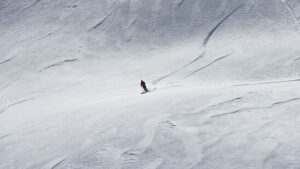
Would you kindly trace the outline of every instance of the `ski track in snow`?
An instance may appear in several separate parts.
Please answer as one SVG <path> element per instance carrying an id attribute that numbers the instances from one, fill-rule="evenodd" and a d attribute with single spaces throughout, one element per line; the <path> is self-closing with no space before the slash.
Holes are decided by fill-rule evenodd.
<path id="1" fill-rule="evenodd" d="M 287 83 L 292 82 L 299 82 L 300 80 L 300 79 L 290 79 L 292 80 L 288 80 L 274 81 L 265 82 L 253 83 L 248 83 L 242 84 L 232 85 L 235 86 L 253 86 L 258 85 L 273 84 Z"/>
<path id="2" fill-rule="evenodd" d="M 51 32 L 47 34 L 36 40 L 41 40 L 46 39 L 46 38 L 51 36 L 52 34 L 53 36 L 53 32 Z"/>
<path id="3" fill-rule="evenodd" d="M 234 103 L 235 101 L 239 101 L 243 99 L 243 97 L 236 97 L 236 98 L 228 100 L 218 103 L 208 106 L 200 111 L 198 111 L 195 113 L 187 114 L 187 116 L 196 116 L 194 115 L 202 114 L 206 112 L 211 110 L 213 108 L 217 108 L 222 106 L 228 104 Z"/>
<path id="4" fill-rule="evenodd" d="M 186 0 L 180 0 L 180 1 L 177 6 L 178 10 L 180 8 L 185 1 Z"/>
<path id="5" fill-rule="evenodd" d="M 300 96 L 299 98 L 294 98 L 287 100 L 273 103 L 272 105 L 264 107 L 253 107 L 245 108 L 241 109 L 226 113 L 219 114 L 211 116 L 210 119 L 211 119 L 223 116 L 235 114 L 247 111 L 259 110 L 264 109 L 271 109 L 276 106 L 279 105 L 288 103 L 300 100 Z"/>
<path id="6" fill-rule="evenodd" d="M 161 77 L 158 79 L 153 81 L 152 84 L 154 84 L 154 85 L 167 78 L 177 73 L 178 72 L 180 71 L 178 70 L 175 71 Z"/>
<path id="7" fill-rule="evenodd" d="M 32 97 L 30 98 L 18 101 L 14 103 L 8 105 L 7 107 L 10 107 L 23 103 L 34 99 L 34 97 Z"/>
<path id="8" fill-rule="evenodd" d="M 79 60 L 77 59 L 69 59 L 62 61 L 48 66 L 39 71 L 40 72 L 42 72 L 46 70 L 56 66 L 60 66 L 66 63 L 69 63 L 74 62 Z"/>
<path id="9" fill-rule="evenodd" d="M 203 42 L 203 46 L 206 46 L 212 36 L 219 27 L 231 16 L 239 9 L 243 6 L 242 5 L 240 6 L 239 6 L 236 8 L 230 13 L 226 16 L 225 17 L 225 18 L 218 23 L 208 34 L 206 38 L 205 38 Z"/>
<path id="10" fill-rule="evenodd" d="M 113 14 L 111 23 L 105 31 L 105 33 L 108 33 L 110 29 L 111 29 L 115 22 L 118 10 L 119 10 L 119 6 L 114 2 L 112 6 L 111 7 L 112 11 L 111 14 L 112 16 Z"/>
<path id="11" fill-rule="evenodd" d="M 180 0 L 173 1 L 153 0 L 86 1 L 77 8 L 79 2 L 30 0 L 22 1 L 6 0 L 0 3 L 0 28 L 4 33 L 0 41 L 4 46 L 0 52 L 7 55 L 2 57 L 0 63 L 1 70 L 6 76 L 0 78 L 2 86 L 1 90 L 0 125 L 0 168 L 55 169 L 178 169 L 191 168 L 195 169 L 292 168 L 287 165 L 300 164 L 299 156 L 300 148 L 299 144 L 300 122 L 299 110 L 300 94 L 298 83 L 300 79 L 286 79 L 282 72 L 295 78 L 299 76 L 298 65 L 300 58 L 295 33 L 295 24 L 283 25 L 290 16 L 282 3 L 276 2 L 246 3 L 242 6 L 240 1 L 205 0 L 199 4 L 194 1 Z M 175 83 L 160 87 L 149 86 L 149 89 L 157 90 L 146 95 L 139 95 L 135 80 L 141 77 L 151 79 L 156 84 L 166 79 Z M 170 70 L 165 70 L 165 65 L 170 60 L 172 64 L 177 61 L 178 65 Z M 192 39 L 198 35 L 204 35 L 195 48 Z M 181 80 L 197 74 L 201 73 L 202 79 Z M 177 55 L 181 53 L 197 53 L 187 59 Z M 224 77 L 215 74 L 215 69 L 224 70 Z M 299 22 L 291 6 L 286 2 L 293 17 Z M 213 44 L 219 30 L 223 35 L 217 38 L 219 43 Z M 249 67 L 256 62 L 260 64 L 245 71 L 243 66 Z M 268 76 L 272 68 L 283 68 Z M 250 81 L 231 82 L 230 79 L 244 79 Z M 85 46 L 80 53 L 73 46 Z M 216 85 L 209 86 L 205 83 L 207 78 Z M 234 58 L 228 49 L 239 52 Z M 52 57 L 57 55 L 72 57 L 60 59 Z M 220 54 L 207 58 L 211 51 Z M 228 80 L 229 85 L 222 84 L 223 79 Z M 209 29 L 203 29 L 203 25 L 211 25 Z M 263 73 L 258 78 L 253 73 Z M 272 7 L 265 13 L 263 8 Z M 65 74 L 66 70 L 77 70 Z M 159 57 L 165 57 L 162 64 Z M 178 49 L 171 45 L 181 45 Z M 232 66 L 237 72 L 231 72 Z M 81 25 L 88 25 L 83 30 Z M 277 81 L 271 77 L 279 77 Z M 258 81 L 251 81 L 256 77 Z M 246 27 L 250 29 L 240 30 Z"/>
<path id="12" fill-rule="evenodd" d="M 0 136 L 0 140 L 5 138 L 13 134 L 5 134 L 7 135 Z"/>
<path id="13" fill-rule="evenodd" d="M 113 13 L 113 12 L 109 14 L 105 17 L 97 24 L 88 30 L 91 31 L 97 28 L 103 24 Z"/>
<path id="14" fill-rule="evenodd" d="M 153 84 L 156 84 L 165 79 L 175 74 L 180 71 L 180 70 L 185 68 L 199 60 L 205 56 L 207 52 L 206 46 L 210 39 L 218 28 L 231 16 L 239 9 L 243 6 L 241 5 L 236 8 L 230 13 L 223 18 L 225 19 L 223 19 L 208 33 L 206 37 L 203 41 L 202 43 L 203 49 L 200 55 L 177 70 L 170 73 L 154 81 L 153 80 Z M 191 73 L 191 74 L 183 78 L 186 78 L 195 73 Z M 214 62 L 216 62 L 224 57 L 222 57 L 218 59 Z M 199 69 L 195 71 L 194 72 L 200 71 L 199 70 Z M 184 1 L 185 0 L 180 1 L 183 3 Z M 228 56 L 223 56 L 226 57 Z M 212 62 L 211 64 L 213 64 Z"/>
<path id="15" fill-rule="evenodd" d="M 232 54 L 228 54 L 226 55 L 216 59 L 215 60 L 200 68 L 190 73 L 190 74 L 183 78 L 184 79 L 185 79 L 191 76 L 204 69 L 210 66 L 215 63 L 220 61 L 231 55 Z"/>
<path id="16" fill-rule="evenodd" d="M 5 112 L 6 111 L 10 108 L 18 105 L 29 101 L 34 99 L 34 97 L 32 97 L 30 98 L 18 101 L 14 103 L 9 104 L 3 108 L 4 109 L 0 111 L 0 114 Z"/>
<path id="17" fill-rule="evenodd" d="M 51 161 L 44 165 L 41 169 L 54 169 L 59 168 L 59 166 L 67 159 L 64 157 L 62 158 L 57 158 Z"/>
<path id="18" fill-rule="evenodd" d="M 207 106 L 209 107 L 203 110 L 205 110 L 209 108 L 215 107 L 213 108 L 221 106 L 225 104 L 232 103 L 232 102 L 237 101 L 243 99 L 243 97 L 236 97 L 236 98 L 228 100 L 215 104 L 214 104 L 210 106 Z"/>
<path id="19" fill-rule="evenodd" d="M 289 10 L 291 14 L 291 15 L 295 20 L 297 23 L 299 27 L 300 25 L 300 23 L 293 9 L 289 3 L 288 0 L 285 0 L 284 2 Z"/>
<path id="20" fill-rule="evenodd" d="M 4 61 L 0 62 L 0 66 L 2 64 L 4 64 L 13 60 L 16 56 L 13 57 L 8 59 Z"/>
<path id="21" fill-rule="evenodd" d="M 40 0 L 36 0 L 36 1 L 27 7 L 22 10 L 22 12 L 23 12 L 35 6 L 40 2 L 42 1 Z"/>
<path id="22" fill-rule="evenodd" d="M 247 13 L 249 14 L 254 8 L 256 4 L 255 1 L 254 3 L 250 8 Z"/>
<path id="23" fill-rule="evenodd" d="M 197 57 L 193 60 L 181 67 L 184 68 L 185 68 L 194 63 L 198 60 L 204 57 L 205 56 L 207 51 L 206 48 L 204 48 L 199 56 Z"/>
<path id="24" fill-rule="evenodd" d="M 66 160 L 64 159 L 58 162 L 52 167 L 51 168 L 51 169 L 55 169 L 57 167 L 63 162 Z"/>
<path id="25" fill-rule="evenodd" d="M 243 6 L 239 6 L 230 13 L 224 17 L 224 19 L 222 20 L 214 27 L 213 28 L 207 35 L 204 40 L 203 39 L 202 45 L 204 48 L 201 54 L 193 60 L 182 67 L 184 68 L 194 63 L 200 59 L 204 57 L 207 51 L 206 46 L 208 43 L 210 39 L 214 34 L 217 29 L 231 16 L 240 8 Z"/>

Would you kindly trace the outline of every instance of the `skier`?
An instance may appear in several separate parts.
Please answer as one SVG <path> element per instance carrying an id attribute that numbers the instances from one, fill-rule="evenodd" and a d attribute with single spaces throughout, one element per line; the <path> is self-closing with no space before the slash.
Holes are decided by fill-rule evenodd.
<path id="1" fill-rule="evenodd" d="M 146 86 L 146 84 L 142 79 L 140 84 L 143 89 L 144 89 L 144 93 L 149 92 L 149 91 Z"/>

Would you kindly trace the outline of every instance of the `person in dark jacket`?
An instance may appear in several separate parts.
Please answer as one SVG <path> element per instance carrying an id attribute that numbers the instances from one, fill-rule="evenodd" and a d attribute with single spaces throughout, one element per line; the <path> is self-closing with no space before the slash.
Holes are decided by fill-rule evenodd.
<path id="1" fill-rule="evenodd" d="M 141 79 L 141 84 L 140 84 L 142 88 L 143 88 L 145 92 L 149 92 L 149 91 L 146 86 L 146 83 L 142 80 Z"/>

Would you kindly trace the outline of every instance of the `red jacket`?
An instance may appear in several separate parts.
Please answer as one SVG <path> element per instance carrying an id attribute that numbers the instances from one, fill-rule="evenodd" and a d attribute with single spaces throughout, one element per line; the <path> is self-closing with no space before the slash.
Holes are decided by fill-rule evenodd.
<path id="1" fill-rule="evenodd" d="M 145 87 L 146 85 L 144 81 L 141 81 L 141 87 Z"/>

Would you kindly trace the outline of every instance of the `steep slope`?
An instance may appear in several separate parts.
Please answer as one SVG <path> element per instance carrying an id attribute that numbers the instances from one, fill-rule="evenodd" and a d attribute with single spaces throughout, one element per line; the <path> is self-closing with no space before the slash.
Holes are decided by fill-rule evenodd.
<path id="1" fill-rule="evenodd" d="M 1 0 L 0 6 L 0 168 L 52 169 L 63 168 L 216 168 L 295 168 L 299 166 L 299 119 L 298 115 L 300 96 L 299 84 L 300 62 L 299 10 L 300 6 L 299 0 L 248 0 L 243 2 L 236 0 L 63 0 Z M 154 92 L 140 95 L 139 82 L 142 78 Z"/>

